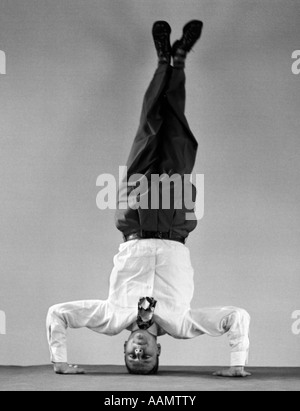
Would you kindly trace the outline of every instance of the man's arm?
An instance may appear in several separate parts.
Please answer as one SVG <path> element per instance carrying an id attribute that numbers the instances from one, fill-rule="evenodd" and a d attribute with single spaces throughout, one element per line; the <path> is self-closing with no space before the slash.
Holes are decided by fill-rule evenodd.
<path id="1" fill-rule="evenodd" d="M 226 377 L 247 377 L 252 375 L 244 370 L 245 367 L 248 363 L 249 348 L 250 346 L 249 337 L 250 319 L 250 315 L 244 310 L 236 309 L 233 313 L 223 319 L 224 322 L 223 325 L 225 332 L 228 332 L 228 336 L 230 344 L 231 350 L 231 366 L 229 369 L 216 372 L 213 376 Z"/>
<path id="2" fill-rule="evenodd" d="M 84 370 L 68 364 L 67 349 L 67 339 L 66 334 L 68 328 L 82 328 L 87 327 L 97 332 L 112 335 L 118 333 L 118 325 L 122 325 L 116 323 L 116 317 L 110 311 L 108 301 L 80 301 L 57 305 L 50 307 L 47 318 L 47 333 L 51 357 L 51 361 L 54 365 L 55 372 L 59 374 L 83 374 Z"/>
<path id="3" fill-rule="evenodd" d="M 230 363 L 231 367 L 227 370 L 221 371 L 214 374 L 215 376 L 230 377 L 246 377 L 250 375 L 244 369 L 248 362 L 248 356 L 250 344 L 249 339 L 250 316 L 245 310 L 233 307 L 226 307 L 222 308 L 211 308 L 191 311 L 185 321 L 185 326 L 187 334 L 190 338 L 196 337 L 197 335 L 206 334 L 212 336 L 220 336 L 227 333 L 229 338 L 231 353 Z"/>

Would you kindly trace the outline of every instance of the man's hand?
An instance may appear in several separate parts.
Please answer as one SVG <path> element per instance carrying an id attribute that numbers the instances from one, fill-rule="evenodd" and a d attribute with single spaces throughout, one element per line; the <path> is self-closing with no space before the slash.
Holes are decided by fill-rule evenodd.
<path id="1" fill-rule="evenodd" d="M 243 378 L 251 376 L 251 373 L 246 372 L 244 369 L 244 367 L 232 367 L 226 370 L 216 372 L 212 375 L 219 377 L 236 378 Z"/>
<path id="2" fill-rule="evenodd" d="M 78 366 L 68 365 L 70 364 L 64 363 L 55 363 L 54 366 L 54 370 L 56 374 L 65 375 L 81 375 L 85 374 L 85 373 L 84 369 L 78 368 Z"/>

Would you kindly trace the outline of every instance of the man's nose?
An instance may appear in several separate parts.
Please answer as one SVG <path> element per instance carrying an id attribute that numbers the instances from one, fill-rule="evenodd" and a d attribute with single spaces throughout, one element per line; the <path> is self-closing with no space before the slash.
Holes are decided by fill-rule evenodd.
<path id="1" fill-rule="evenodd" d="M 135 351 L 135 353 L 139 360 L 143 355 L 143 349 L 139 347 L 140 348 L 136 348 Z"/>

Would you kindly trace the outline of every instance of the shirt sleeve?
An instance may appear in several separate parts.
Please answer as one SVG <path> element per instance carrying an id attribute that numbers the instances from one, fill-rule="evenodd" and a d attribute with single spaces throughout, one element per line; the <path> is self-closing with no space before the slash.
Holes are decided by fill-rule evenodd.
<path id="1" fill-rule="evenodd" d="M 193 338 L 204 334 L 215 337 L 226 334 L 228 335 L 231 351 L 230 366 L 244 366 L 248 363 L 248 359 L 250 343 L 249 338 L 250 316 L 245 310 L 234 307 L 224 307 L 222 308 L 210 308 L 190 311 L 185 318 L 183 327 L 185 335 L 185 338 Z"/>
<path id="2" fill-rule="evenodd" d="M 66 334 L 68 328 L 88 328 L 96 332 L 109 335 L 115 335 L 121 332 L 131 320 L 130 316 L 123 312 L 122 315 L 116 315 L 116 309 L 110 305 L 109 301 L 80 301 L 57 305 L 50 308 L 47 318 L 47 333 L 52 363 L 64 363 L 68 362 L 67 353 L 67 339 Z"/>

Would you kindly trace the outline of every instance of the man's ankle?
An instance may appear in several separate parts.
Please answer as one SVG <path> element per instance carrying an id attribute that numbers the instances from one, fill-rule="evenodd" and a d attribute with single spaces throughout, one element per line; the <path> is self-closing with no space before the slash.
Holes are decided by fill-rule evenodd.
<path id="1" fill-rule="evenodd" d="M 173 58 L 174 68 L 180 69 L 184 69 L 185 67 L 187 54 L 184 50 L 178 49 L 175 54 Z"/>

